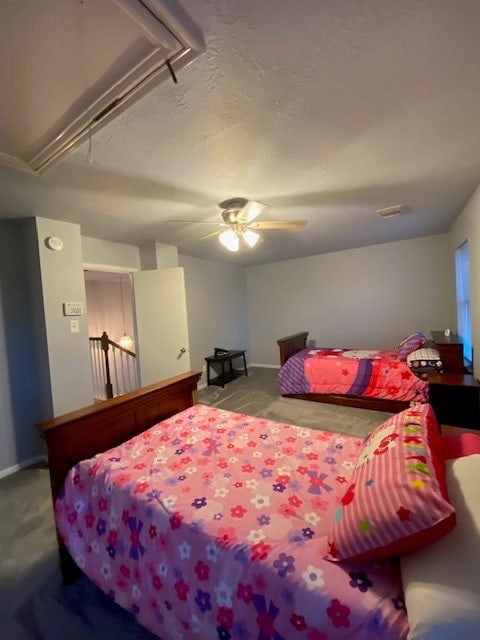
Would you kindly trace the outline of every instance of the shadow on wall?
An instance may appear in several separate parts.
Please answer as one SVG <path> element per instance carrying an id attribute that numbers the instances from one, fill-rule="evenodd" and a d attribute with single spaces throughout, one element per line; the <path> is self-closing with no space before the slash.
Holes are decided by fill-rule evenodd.
<path id="1" fill-rule="evenodd" d="M 29 295 L 31 288 L 27 264 L 29 264 L 26 237 L 29 220 L 1 222 L 0 230 L 0 351 L 3 351 L 1 381 L 3 393 L 0 397 L 3 436 L 8 439 L 8 430 L 16 451 L 0 450 L 0 469 L 10 467 L 44 453 L 43 444 L 33 425 L 43 416 L 40 402 L 35 343 L 33 295 Z M 7 441 L 3 441 L 5 445 L 9 446 Z"/>

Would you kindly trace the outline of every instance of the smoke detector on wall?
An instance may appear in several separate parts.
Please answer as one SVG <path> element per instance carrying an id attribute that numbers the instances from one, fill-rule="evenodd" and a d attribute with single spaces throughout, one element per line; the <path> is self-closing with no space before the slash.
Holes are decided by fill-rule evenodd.
<path id="1" fill-rule="evenodd" d="M 403 205 L 396 205 L 389 207 L 385 208 L 376 210 L 376 212 L 380 217 L 385 219 L 395 217 L 400 215 L 406 212 L 406 207 Z"/>

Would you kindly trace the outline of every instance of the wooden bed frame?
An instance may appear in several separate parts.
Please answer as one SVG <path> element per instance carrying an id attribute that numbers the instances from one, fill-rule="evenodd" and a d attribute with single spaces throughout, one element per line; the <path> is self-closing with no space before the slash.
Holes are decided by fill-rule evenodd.
<path id="1" fill-rule="evenodd" d="M 405 401 L 371 398 L 325 394 L 284 394 L 284 397 L 296 398 L 299 399 L 353 407 L 393 413 L 397 413 L 409 407 L 411 402 Z M 288 359 L 296 353 L 307 347 L 307 342 L 308 332 L 304 331 L 276 340 L 279 348 L 281 366 L 283 366 Z"/>
<path id="2" fill-rule="evenodd" d="M 52 497 L 54 504 L 69 470 L 77 463 L 120 444 L 157 423 L 197 403 L 197 385 L 201 372 L 191 371 L 189 372 L 148 386 L 135 391 L 61 416 L 36 425 L 47 444 Z M 70 583 L 82 573 L 70 556 L 57 532 L 61 570 L 65 582 Z"/>

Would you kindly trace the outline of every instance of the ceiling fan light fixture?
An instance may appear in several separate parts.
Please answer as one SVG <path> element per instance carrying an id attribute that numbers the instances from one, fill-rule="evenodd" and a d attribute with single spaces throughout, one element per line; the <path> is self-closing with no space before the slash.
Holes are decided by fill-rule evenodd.
<path id="1" fill-rule="evenodd" d="M 257 221 L 257 217 L 268 208 L 266 204 L 241 198 L 232 198 L 219 203 L 223 210 L 221 215 L 223 222 L 204 220 L 168 220 L 164 222 L 193 225 L 199 223 L 212 225 L 225 228 L 223 232 L 219 230 L 204 236 L 199 239 L 207 239 L 215 236 L 219 238 L 221 244 L 230 252 L 239 252 L 241 239 L 250 248 L 255 247 L 263 235 L 257 231 L 281 230 L 294 231 L 302 229 L 307 225 L 307 221 L 299 220 L 277 221 L 279 220 Z"/>
<path id="2" fill-rule="evenodd" d="M 235 252 L 239 250 L 239 240 L 238 235 L 233 229 L 229 229 L 219 234 L 219 239 L 222 245 L 226 247 L 230 251 Z"/>
<path id="3" fill-rule="evenodd" d="M 123 282 L 121 274 L 119 274 L 120 282 L 121 296 L 122 308 L 123 322 L 124 332 L 123 336 L 119 339 L 119 345 L 124 349 L 129 350 L 133 348 L 134 340 L 126 333 L 125 314 L 124 298 L 123 289 Z"/>
<path id="4" fill-rule="evenodd" d="M 128 350 L 132 349 L 133 345 L 133 340 L 130 336 L 125 333 L 124 334 L 120 339 L 118 344 L 123 348 Z"/>
<path id="5" fill-rule="evenodd" d="M 260 238 L 260 235 L 256 232 L 249 229 L 245 229 L 247 230 L 243 231 L 242 236 L 244 240 L 250 248 L 253 248 Z"/>

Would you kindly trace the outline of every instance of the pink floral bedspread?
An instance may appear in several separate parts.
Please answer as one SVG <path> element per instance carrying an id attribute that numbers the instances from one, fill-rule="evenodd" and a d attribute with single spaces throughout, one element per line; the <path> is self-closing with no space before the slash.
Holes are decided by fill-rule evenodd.
<path id="1" fill-rule="evenodd" d="M 397 359 L 394 352 L 387 350 L 375 351 L 337 348 L 339 349 L 325 349 L 303 350 L 291 357 L 282 368 L 279 374 L 279 382 L 282 394 L 309 393 L 345 395 L 395 400 L 424 402 L 428 401 L 428 383 L 415 375 L 406 363 Z"/>
<path id="2" fill-rule="evenodd" d="M 338 564 L 325 561 L 326 535 L 362 445 L 359 439 L 279 423 L 196 404 L 120 446 L 74 466 L 55 505 L 56 523 L 74 560 L 89 577 L 142 624 L 165 640 L 270 640 L 334 640 L 398 640 L 406 638 L 408 628 L 397 562 L 369 564 Z"/>

